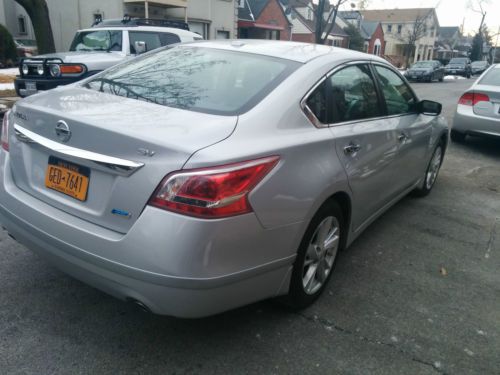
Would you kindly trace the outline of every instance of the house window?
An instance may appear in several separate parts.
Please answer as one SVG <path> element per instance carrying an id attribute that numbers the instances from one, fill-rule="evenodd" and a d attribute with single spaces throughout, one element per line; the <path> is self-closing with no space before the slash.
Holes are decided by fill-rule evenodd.
<path id="1" fill-rule="evenodd" d="M 333 44 L 332 45 L 336 47 L 341 47 L 342 45 L 342 40 L 338 39 L 334 39 L 333 42 Z"/>
<path id="2" fill-rule="evenodd" d="M 308 8 L 307 19 L 309 20 L 313 20 L 313 14 L 312 10 Z"/>
<path id="3" fill-rule="evenodd" d="M 244 8 L 245 4 L 245 0 L 238 0 L 238 7 L 240 8 Z"/>
<path id="4" fill-rule="evenodd" d="M 398 25 L 397 28 L 397 33 L 400 34 L 401 34 L 402 30 L 402 25 Z"/>
<path id="5" fill-rule="evenodd" d="M 27 34 L 26 23 L 26 19 L 24 16 L 20 15 L 19 17 L 18 15 L 18 28 L 19 34 Z"/>
<path id="6" fill-rule="evenodd" d="M 216 33 L 216 39 L 230 39 L 230 32 L 225 30 L 217 30 Z"/>
<path id="7" fill-rule="evenodd" d="M 98 23 L 102 22 L 103 18 L 103 14 L 98 12 L 94 12 L 93 14 L 93 18 L 94 24 L 98 24 Z"/>
<path id="8" fill-rule="evenodd" d="M 430 31 L 430 36 L 433 37 L 435 36 L 435 27 L 432 27 Z"/>
<path id="9" fill-rule="evenodd" d="M 266 30 L 266 39 L 271 40 L 280 40 L 280 31 L 278 30 Z"/>
<path id="10" fill-rule="evenodd" d="M 388 24 L 387 27 L 387 32 L 390 33 L 392 32 L 392 24 Z"/>

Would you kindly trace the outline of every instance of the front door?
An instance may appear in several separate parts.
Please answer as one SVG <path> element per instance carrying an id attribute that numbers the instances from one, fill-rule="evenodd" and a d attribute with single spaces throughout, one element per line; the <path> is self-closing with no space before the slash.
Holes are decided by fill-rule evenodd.
<path id="1" fill-rule="evenodd" d="M 374 64 L 374 71 L 378 81 L 388 115 L 386 121 L 388 125 L 396 130 L 396 136 L 398 148 L 397 156 L 395 160 L 393 182 L 399 192 L 401 192 L 411 187 L 419 179 L 423 176 L 428 160 L 430 139 L 432 131 L 432 126 L 431 122 L 434 117 L 422 115 L 419 115 L 416 110 L 416 106 L 418 101 L 408 84 L 395 72 L 391 69 L 381 65 Z"/>
<path id="2" fill-rule="evenodd" d="M 398 146 L 394 123 L 384 120 L 385 112 L 379 97 L 369 64 L 361 64 L 349 65 L 333 73 L 328 79 L 327 101 L 331 111 L 330 129 L 335 140 L 337 154 L 343 165 L 347 174 L 353 197 L 352 220 L 354 232 L 360 227 L 395 196 L 397 189 L 393 182 L 395 155 L 397 154 Z"/>

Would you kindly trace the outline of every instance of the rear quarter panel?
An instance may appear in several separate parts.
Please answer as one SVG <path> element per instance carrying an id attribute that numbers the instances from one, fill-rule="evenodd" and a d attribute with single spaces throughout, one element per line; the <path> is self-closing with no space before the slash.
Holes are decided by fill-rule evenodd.
<path id="1" fill-rule="evenodd" d="M 300 68 L 253 109 L 239 117 L 238 124 L 234 132 L 228 139 L 194 154 L 184 168 L 193 168 L 228 163 L 273 155 L 280 155 L 280 162 L 268 176 L 254 189 L 249 198 L 256 215 L 264 228 L 269 229 L 303 222 L 302 231 L 297 234 L 297 242 L 300 240 L 310 220 L 320 206 L 333 194 L 337 192 L 350 193 L 345 172 L 336 154 L 334 138 L 328 128 L 316 128 L 309 121 L 300 108 L 300 101 L 314 84 L 338 62 L 317 60 Z"/>

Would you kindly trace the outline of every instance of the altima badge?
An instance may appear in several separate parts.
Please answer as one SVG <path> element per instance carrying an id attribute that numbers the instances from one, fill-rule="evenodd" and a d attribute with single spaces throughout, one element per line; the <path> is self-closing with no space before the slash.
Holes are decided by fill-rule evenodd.
<path id="1" fill-rule="evenodd" d="M 57 136 L 60 141 L 65 143 L 68 142 L 71 137 L 71 132 L 68 125 L 65 121 L 61 120 L 56 124 L 55 131 Z"/>
<path id="2" fill-rule="evenodd" d="M 136 151 L 141 155 L 151 157 L 155 155 L 155 151 L 150 150 L 145 148 L 140 148 Z"/>

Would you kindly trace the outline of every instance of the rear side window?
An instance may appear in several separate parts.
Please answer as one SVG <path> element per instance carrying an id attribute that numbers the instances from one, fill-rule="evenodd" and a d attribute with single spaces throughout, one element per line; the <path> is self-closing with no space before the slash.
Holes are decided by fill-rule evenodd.
<path id="1" fill-rule="evenodd" d="M 95 31 L 78 32 L 75 36 L 70 47 L 70 51 L 122 51 L 122 31 L 112 30 L 97 30 Z"/>
<path id="2" fill-rule="evenodd" d="M 176 35 L 171 33 L 157 33 L 151 32 L 129 31 L 130 48 L 131 54 L 136 54 L 135 47 L 135 42 L 145 42 L 147 51 L 153 50 L 160 47 L 180 42 L 180 38 Z"/>
<path id="3" fill-rule="evenodd" d="M 486 85 L 500 86 L 500 65 L 496 65 L 495 67 L 491 68 L 479 82 L 479 84 Z"/>
<path id="4" fill-rule="evenodd" d="M 199 47 L 177 46 L 148 54 L 112 68 L 86 82 L 85 87 L 110 94 L 141 100 L 167 106 L 214 114 L 229 115 L 241 114 L 255 105 L 301 65 L 300 63 L 283 59 L 254 54 Z"/>
<path id="5" fill-rule="evenodd" d="M 375 66 L 375 68 L 385 101 L 387 109 L 388 115 L 395 115 L 413 112 L 415 109 L 416 100 L 409 86 L 394 72 L 384 67 L 379 66 Z"/>
<path id="6" fill-rule="evenodd" d="M 363 64 L 347 67 L 335 73 L 328 79 L 327 100 L 331 109 L 331 119 L 330 123 L 334 123 L 372 118 L 377 117 L 382 115 L 374 82 L 368 65 Z"/>
<path id="7" fill-rule="evenodd" d="M 180 43 L 181 41 L 179 36 L 175 34 L 169 33 L 161 33 L 160 36 L 160 42 L 162 46 L 166 46 L 171 44 Z"/>

